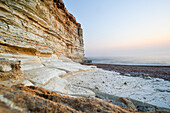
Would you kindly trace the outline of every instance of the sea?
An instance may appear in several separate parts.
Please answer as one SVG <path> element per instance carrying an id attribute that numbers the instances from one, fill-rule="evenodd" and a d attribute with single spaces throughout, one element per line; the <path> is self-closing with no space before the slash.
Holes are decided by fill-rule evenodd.
<path id="1" fill-rule="evenodd" d="M 142 65 L 157 66 L 170 66 L 170 56 L 131 56 L 133 57 L 129 56 L 114 56 L 112 57 L 86 57 L 90 60 L 92 60 L 92 63 L 101 64 L 110 64 L 125 65 Z"/>

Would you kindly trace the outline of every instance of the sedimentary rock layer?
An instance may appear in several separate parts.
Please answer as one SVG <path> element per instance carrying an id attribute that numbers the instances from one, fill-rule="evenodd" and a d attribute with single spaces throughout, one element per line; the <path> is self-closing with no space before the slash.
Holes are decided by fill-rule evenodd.
<path id="1" fill-rule="evenodd" d="M 132 112 L 134 111 L 123 108 L 117 106 L 110 103 L 105 102 L 97 99 L 83 98 L 77 98 L 65 96 L 60 95 L 54 92 L 49 91 L 44 89 L 40 87 L 30 86 L 25 87 L 22 85 L 18 85 L 10 87 L 2 86 L 1 84 L 0 89 L 0 112 L 9 110 L 8 111 L 14 112 L 16 110 L 17 113 L 20 112 L 24 113 L 27 112 L 36 112 L 47 113 L 45 112 L 54 113 L 60 113 L 64 112 L 71 113 L 83 113 L 81 112 L 88 113 L 95 113 L 99 112 L 110 113 L 127 113 Z"/>
<path id="2" fill-rule="evenodd" d="M 83 35 L 81 26 L 72 15 L 73 14 L 68 13 L 67 9 L 66 9 L 62 0 L 0 0 L 0 53 L 10 53 L 19 54 L 17 53 L 26 54 L 40 56 L 55 54 L 59 56 L 65 56 L 70 58 L 78 62 L 83 62 L 87 60 L 84 56 L 83 39 Z"/>
<path id="3" fill-rule="evenodd" d="M 11 87 L 10 82 L 11 80 L 13 85 L 14 84 L 22 83 L 28 86 L 34 85 L 39 86 L 40 86 L 49 90 L 60 92 L 62 93 L 73 94 L 71 90 L 71 92 L 66 91 L 65 88 L 68 83 L 68 81 L 64 78 L 72 75 L 72 74 L 89 71 L 92 71 L 96 68 L 92 66 L 85 66 L 78 63 L 73 62 L 71 59 L 64 57 L 60 57 L 55 55 L 51 55 L 51 57 L 42 57 L 27 55 L 19 55 L 0 53 L 0 84 L 3 84 Z"/>

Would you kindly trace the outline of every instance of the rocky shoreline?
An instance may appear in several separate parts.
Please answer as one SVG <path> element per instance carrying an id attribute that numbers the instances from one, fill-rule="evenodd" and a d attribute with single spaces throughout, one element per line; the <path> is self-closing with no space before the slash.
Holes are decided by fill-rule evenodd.
<path id="1" fill-rule="evenodd" d="M 1 88 L 0 92 L 1 96 L 0 104 L 2 109 L 15 111 L 15 108 L 20 110 L 34 112 L 44 112 L 50 108 L 53 112 L 57 112 L 67 110 L 70 112 L 74 111 L 79 112 L 87 112 L 89 109 L 89 112 L 148 112 L 165 111 L 163 112 L 169 111 L 169 91 L 168 87 L 169 85 L 169 81 L 165 81 L 162 79 L 149 79 L 147 80 L 139 77 L 135 77 L 123 76 L 119 73 L 112 71 L 108 71 L 101 69 L 95 67 L 97 66 L 88 66 L 73 62 L 71 59 L 65 57 L 61 57 L 54 55 L 50 57 L 38 57 L 26 55 L 4 54 L 1 53 L 0 66 L 0 80 Z M 65 103 L 62 110 L 58 108 L 48 107 L 46 101 L 50 100 L 50 104 L 53 96 L 56 97 L 56 95 L 60 95 L 60 96 Z M 80 101 L 79 105 L 74 106 L 74 110 L 72 105 L 68 104 L 67 98 L 71 99 L 68 101 Z M 37 92 L 42 94 L 38 99 L 39 100 L 34 101 L 34 97 Z M 41 105 L 45 108 L 42 108 L 34 104 L 41 101 Z M 98 100 L 102 101 L 102 104 L 97 102 Z M 80 110 L 79 108 L 82 103 L 83 105 Z M 24 100 L 24 105 L 20 104 Z M 49 99 L 49 95 L 45 95 L 50 93 L 50 99 Z M 23 97 L 19 94 L 26 95 Z M 31 107 L 30 102 L 34 105 Z M 116 106 L 116 108 L 110 107 L 112 106 Z M 71 109 L 66 109 L 70 107 L 71 105 Z M 17 100 L 13 99 L 14 96 Z M 44 98 L 48 99 L 44 101 Z M 105 108 L 102 106 L 108 106 Z M 53 95 L 51 98 L 51 94 Z M 157 98 L 153 100 L 153 98 Z"/>
<path id="2" fill-rule="evenodd" d="M 125 107 L 120 107 L 115 105 L 110 102 L 105 102 L 100 99 L 94 98 L 78 98 L 67 96 L 62 95 L 55 92 L 49 91 L 43 88 L 34 86 L 24 86 L 23 84 L 20 84 L 9 87 L 2 85 L 0 87 L 0 112 L 4 112 L 11 113 L 9 112 L 16 113 L 29 113 L 27 112 L 35 113 L 39 112 L 44 113 L 66 113 L 64 112 L 71 113 L 83 113 L 81 112 L 90 113 L 95 113 L 99 112 L 110 113 L 128 113 L 132 112 L 139 113 L 139 111 L 134 111 L 133 109 L 129 109 Z M 153 108 L 149 111 L 152 111 L 154 107 L 155 108 L 157 108 L 152 112 L 156 113 L 168 113 L 169 111 L 164 109 L 164 110 L 151 106 L 148 108 Z M 122 98 L 118 98 L 125 102 L 127 106 L 133 106 L 133 103 L 128 99 Z M 115 98 L 117 97 L 113 97 L 111 98 Z"/>
<path id="3" fill-rule="evenodd" d="M 39 112 L 44 113 L 66 113 L 64 112 L 71 113 L 80 113 L 84 112 L 88 113 L 101 112 L 116 112 L 123 113 L 134 112 L 131 110 L 125 109 L 103 101 L 98 99 L 86 98 L 76 98 L 68 96 L 63 96 L 54 92 L 49 91 L 43 88 L 34 86 L 29 86 L 23 87 L 25 86 L 21 84 L 19 85 L 15 85 L 10 88 L 10 87 L 5 86 L 1 85 L 0 88 L 0 105 L 4 106 L 0 106 L 0 112 L 5 112 L 22 113 L 26 113 L 31 112 L 35 113 Z M 4 103 L 7 105 L 3 105 Z"/>
<path id="4" fill-rule="evenodd" d="M 99 68 L 100 68 L 111 71 L 115 71 L 121 74 L 122 75 L 128 76 L 139 77 L 147 78 L 150 77 L 157 78 L 161 78 L 165 80 L 170 81 L 170 66 L 155 66 L 139 65 L 124 65 L 108 64 L 96 64 L 92 63 L 90 64 L 85 64 L 88 65 L 93 65 L 98 67 Z"/>
<path id="5" fill-rule="evenodd" d="M 108 71 L 96 68 L 93 72 L 80 73 L 76 75 L 72 76 L 67 79 L 70 83 L 71 84 L 77 87 L 81 87 L 86 88 L 91 90 L 96 93 L 95 94 L 97 98 L 100 98 L 108 102 L 112 102 L 117 105 L 124 107 L 128 107 L 120 100 L 121 97 L 130 99 L 133 104 L 134 104 L 135 108 L 137 111 L 148 112 L 154 111 L 159 108 L 160 109 L 170 110 L 170 105 L 169 101 L 170 97 L 169 93 L 170 89 L 169 88 L 170 84 L 169 82 L 159 78 L 155 78 L 145 79 L 140 77 L 124 76 L 119 73 L 112 71 Z"/>

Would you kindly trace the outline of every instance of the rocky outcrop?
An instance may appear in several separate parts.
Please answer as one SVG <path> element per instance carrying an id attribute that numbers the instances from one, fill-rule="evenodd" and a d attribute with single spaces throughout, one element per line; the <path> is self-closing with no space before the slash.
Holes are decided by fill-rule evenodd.
<path id="1" fill-rule="evenodd" d="M 9 61 L 4 58 L 1 58 L 0 61 L 0 81 L 3 81 L 11 79 L 16 79 L 19 75 L 23 74 L 21 72 L 20 61 Z"/>
<path id="2" fill-rule="evenodd" d="M 83 31 L 80 24 L 75 19 L 72 14 L 68 13 L 67 9 L 66 9 L 62 0 L 0 0 L 0 53 L 23 54 L 31 55 L 36 56 L 49 56 L 53 54 L 60 56 L 64 56 L 72 59 L 77 62 L 86 62 L 87 60 L 84 55 Z"/>
<path id="3" fill-rule="evenodd" d="M 68 83 L 68 82 L 65 78 L 75 73 L 79 73 L 87 71 L 92 71 L 96 68 L 93 66 L 88 66 L 82 65 L 79 63 L 74 62 L 70 59 L 65 57 L 61 57 L 54 55 L 46 57 L 42 57 L 27 55 L 19 55 L 0 53 L 0 63 L 0 84 L 4 84 L 5 85 L 10 86 L 14 84 L 22 83 L 26 85 L 27 86 L 39 86 L 45 88 L 49 90 L 58 92 L 66 94 L 76 94 L 69 90 L 69 92 L 65 89 Z M 88 94 L 85 92 L 88 96 L 91 95 L 95 95 L 89 91 L 88 92 L 87 90 Z"/>
<path id="4" fill-rule="evenodd" d="M 21 85 L 12 86 L 12 88 L 0 85 L 0 112 L 7 110 L 13 112 L 19 112 L 23 113 L 32 112 L 51 113 L 65 113 L 63 112 L 72 113 L 80 113 L 84 112 L 89 113 L 95 113 L 99 112 L 110 113 L 127 113 L 132 112 L 134 111 L 123 108 L 117 106 L 110 103 L 108 103 L 98 99 L 86 98 L 77 98 L 73 97 L 65 96 L 60 95 L 55 92 L 52 92 L 44 89 L 40 87 L 30 86 L 28 86 L 24 87 L 24 86 L 20 84 Z"/>
<path id="5" fill-rule="evenodd" d="M 117 106 L 112 104 L 108 102 L 102 101 L 101 99 L 93 98 L 79 98 L 66 96 L 58 94 L 55 92 L 49 91 L 43 88 L 34 86 L 24 86 L 23 84 L 19 84 L 11 87 L 3 86 L 5 85 L 0 85 L 0 112 L 9 113 L 40 113 L 66 113 L 64 112 L 71 113 L 99 113 L 97 112 L 104 113 L 142 113 L 137 111 L 122 107 Z M 149 113 L 169 113 L 169 111 L 165 110 L 158 110 Z"/>

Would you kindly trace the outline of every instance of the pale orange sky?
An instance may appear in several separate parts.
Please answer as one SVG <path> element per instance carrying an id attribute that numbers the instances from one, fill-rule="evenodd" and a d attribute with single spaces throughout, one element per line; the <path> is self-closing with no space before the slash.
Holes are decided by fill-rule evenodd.
<path id="1" fill-rule="evenodd" d="M 101 48 L 110 49 L 126 49 L 130 48 L 128 49 L 133 48 L 147 48 L 157 46 L 170 45 L 170 37 L 169 39 L 170 35 L 169 37 L 157 38 L 156 39 L 156 35 L 154 38 L 145 38 L 135 39 L 135 38 L 131 40 L 120 40 L 120 41 L 116 43 L 112 42 L 106 42 L 108 43 L 106 45 L 104 45 L 102 41 L 101 44 L 95 46 L 95 48 L 93 43 L 90 48 L 90 45 L 89 48 L 98 49 L 103 49 Z"/>

